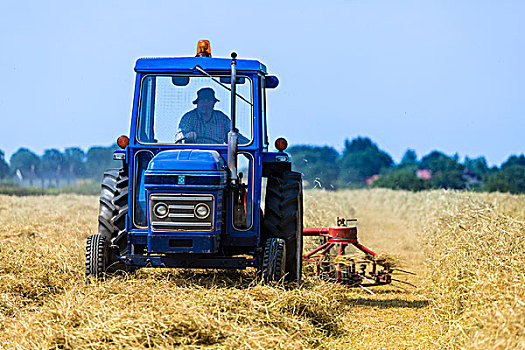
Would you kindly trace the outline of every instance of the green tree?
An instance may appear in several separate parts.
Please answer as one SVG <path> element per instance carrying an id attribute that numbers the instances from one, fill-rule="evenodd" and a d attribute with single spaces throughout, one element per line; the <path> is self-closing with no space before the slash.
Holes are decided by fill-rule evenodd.
<path id="1" fill-rule="evenodd" d="M 354 153 L 367 150 L 367 149 L 372 148 L 378 149 L 376 145 L 372 142 L 370 138 L 366 137 L 357 137 L 351 141 L 347 140 L 345 140 L 345 149 L 344 153 Z"/>
<path id="2" fill-rule="evenodd" d="M 407 149 L 407 150 L 403 156 L 401 161 L 400 165 L 413 165 L 417 164 L 417 157 L 416 152 L 412 149 Z"/>
<path id="3" fill-rule="evenodd" d="M 9 174 L 9 167 L 5 160 L 5 154 L 1 149 L 0 151 L 0 179 L 7 177 Z"/>
<path id="4" fill-rule="evenodd" d="M 499 171 L 490 175 L 484 187 L 489 191 L 493 191 L 508 192 L 515 194 L 521 193 L 525 193 L 525 166 L 517 165 L 511 165 L 503 168 Z"/>
<path id="5" fill-rule="evenodd" d="M 419 191 L 431 188 L 430 182 L 417 177 L 413 171 L 405 170 L 397 170 L 384 175 L 380 175 L 378 179 L 373 182 L 371 186 L 374 187 L 388 188 L 398 190 L 402 190 Z"/>
<path id="6" fill-rule="evenodd" d="M 61 172 L 65 171 L 68 167 L 64 156 L 59 150 L 55 149 L 47 149 L 41 158 L 41 162 L 40 167 L 41 171 L 46 172 L 56 172 L 61 171 Z"/>
<path id="7" fill-rule="evenodd" d="M 366 178 L 379 173 L 385 169 L 391 168 L 394 163 L 390 155 L 380 149 L 368 138 L 359 137 L 351 141 L 345 140 L 345 148 L 341 160 L 339 180 L 343 187 L 354 186 L 362 186 Z"/>
<path id="8" fill-rule="evenodd" d="M 419 164 L 417 158 L 416 152 L 415 151 L 411 149 L 407 149 L 407 150 L 403 156 L 401 162 L 395 167 L 396 171 L 404 170 L 405 171 L 409 171 L 413 173 L 417 171 Z"/>
<path id="9" fill-rule="evenodd" d="M 83 177 L 87 176 L 86 165 L 86 156 L 85 152 L 81 149 L 77 147 L 65 148 L 64 156 L 66 161 L 73 173 L 77 176 Z"/>
<path id="10" fill-rule="evenodd" d="M 513 155 L 508 158 L 507 161 L 502 164 L 501 167 L 503 169 L 507 167 L 516 166 L 514 165 L 524 166 L 525 168 L 525 157 L 523 154 L 519 156 Z"/>
<path id="11" fill-rule="evenodd" d="M 450 157 L 438 151 L 434 151 L 421 159 L 420 168 L 425 169 L 430 169 L 432 173 L 432 177 L 431 182 L 434 188 L 459 189 L 465 188 L 465 183 L 463 176 L 464 166 L 457 162 L 457 156 Z"/>
<path id="12" fill-rule="evenodd" d="M 10 163 L 10 167 L 13 174 L 18 168 L 22 171 L 38 171 L 40 164 L 40 159 L 37 155 L 26 148 L 21 148 L 11 156 Z"/>
<path id="13" fill-rule="evenodd" d="M 119 149 L 115 143 L 113 146 L 105 147 L 98 146 L 92 147 L 88 150 L 87 155 L 86 167 L 88 176 L 97 180 L 102 179 L 104 171 L 109 168 L 116 168 L 121 166 L 121 163 L 113 160 L 113 154 L 114 150 Z"/>
<path id="14" fill-rule="evenodd" d="M 319 186 L 326 189 L 331 190 L 336 189 L 336 184 L 339 171 L 338 162 L 339 154 L 334 148 L 326 146 L 322 147 L 316 146 L 306 146 L 300 145 L 290 147 L 287 151 L 292 156 L 293 166 L 294 170 L 303 173 L 304 179 L 308 184 L 309 187 L 315 187 Z"/>
<path id="15" fill-rule="evenodd" d="M 486 160 L 485 157 L 480 157 L 472 159 L 468 158 L 470 157 L 465 157 L 464 165 L 466 169 L 467 169 L 475 174 L 478 178 L 482 179 L 489 172 L 489 168 Z"/>

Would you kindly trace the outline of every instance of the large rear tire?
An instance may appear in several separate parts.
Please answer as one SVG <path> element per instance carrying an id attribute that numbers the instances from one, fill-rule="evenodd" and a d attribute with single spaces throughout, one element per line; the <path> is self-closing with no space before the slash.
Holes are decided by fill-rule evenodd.
<path id="1" fill-rule="evenodd" d="M 270 238 L 266 241 L 263 259 L 263 270 L 262 268 L 264 282 L 266 283 L 278 281 L 284 276 L 285 272 L 286 249 L 286 245 L 284 240 L 279 238 Z"/>
<path id="2" fill-rule="evenodd" d="M 101 187 L 100 201 L 98 221 L 99 221 L 98 229 L 98 233 L 105 236 L 108 243 L 114 238 L 118 236 L 121 231 L 125 229 L 125 219 L 128 212 L 128 175 L 124 169 L 110 169 L 105 172 Z M 120 252 L 126 248 L 126 239 L 121 242 L 117 242 Z"/>
<path id="3" fill-rule="evenodd" d="M 303 225 L 303 207 L 302 174 L 297 172 L 287 171 L 277 176 L 273 175 L 268 178 L 266 193 L 264 221 L 264 236 L 266 239 L 277 238 L 283 239 L 286 243 L 286 253 L 285 280 L 290 281 L 300 281 L 302 276 L 302 257 L 303 239 L 302 235 Z"/>

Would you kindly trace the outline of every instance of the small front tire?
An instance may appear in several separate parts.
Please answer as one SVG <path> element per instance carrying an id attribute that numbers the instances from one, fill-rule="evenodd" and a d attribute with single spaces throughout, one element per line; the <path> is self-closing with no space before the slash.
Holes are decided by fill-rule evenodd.
<path id="1" fill-rule="evenodd" d="M 286 259 L 286 243 L 284 239 L 276 238 L 270 238 L 266 241 L 263 259 L 263 270 L 262 268 L 264 282 L 267 283 L 271 282 L 278 281 L 284 276 Z"/>
<path id="2" fill-rule="evenodd" d="M 109 258 L 109 247 L 106 236 L 101 234 L 96 234 L 88 236 L 87 240 L 86 251 L 85 272 L 86 278 L 93 278 L 100 279 L 104 277 L 106 271 Z"/>

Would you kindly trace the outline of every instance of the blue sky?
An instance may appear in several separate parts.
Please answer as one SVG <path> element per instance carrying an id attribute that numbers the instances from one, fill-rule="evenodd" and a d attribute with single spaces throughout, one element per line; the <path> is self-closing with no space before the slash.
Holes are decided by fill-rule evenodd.
<path id="1" fill-rule="evenodd" d="M 198 39 L 210 39 L 214 57 L 226 57 L 235 50 L 241 58 L 257 58 L 267 65 L 270 72 L 280 78 L 280 87 L 270 92 L 268 108 L 271 140 L 283 135 L 293 144 L 330 145 L 341 151 L 346 138 L 369 136 L 398 161 L 407 148 L 414 148 L 420 157 L 435 149 L 451 154 L 474 157 L 485 155 L 490 164 L 499 164 L 511 155 L 525 152 L 525 1 L 364 1 L 201 1 L 197 2 L 157 1 L 4 1 L 0 2 L 0 72 L 4 82 L 0 86 L 0 148 L 8 157 L 20 147 L 27 147 L 40 154 L 46 149 L 79 146 L 86 149 L 93 145 L 110 145 L 119 135 L 128 133 L 133 89 L 133 68 L 136 58 L 146 56 L 193 56 Z"/>

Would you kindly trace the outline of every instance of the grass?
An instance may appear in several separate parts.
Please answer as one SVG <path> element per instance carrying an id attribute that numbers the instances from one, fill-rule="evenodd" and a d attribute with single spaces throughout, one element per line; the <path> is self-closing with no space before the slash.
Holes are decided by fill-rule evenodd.
<path id="1" fill-rule="evenodd" d="M 13 197 L 0 195 L 0 349 L 109 349 L 138 348 L 345 349 L 376 348 L 428 349 L 451 348 L 482 349 L 491 348 L 512 349 L 525 347 L 525 241 L 525 196 L 497 194 L 433 191 L 414 193 L 376 189 L 336 192 L 310 191 L 305 192 L 305 225 L 324 226 L 335 223 L 335 216 L 357 217 L 360 241 L 379 253 L 395 257 L 404 267 L 419 274 L 408 280 L 420 287 L 408 293 L 392 286 L 376 288 L 373 296 L 360 289 L 348 289 L 309 277 L 299 286 L 264 286 L 254 279 L 254 271 L 178 270 L 144 270 L 88 285 L 83 279 L 85 238 L 96 231 L 98 203 L 96 196 L 69 195 Z"/>
<path id="2" fill-rule="evenodd" d="M 67 186 L 60 188 L 49 188 L 45 189 L 37 187 L 23 187 L 13 183 L 0 184 L 0 195 L 23 196 L 57 195 L 62 194 L 98 195 L 100 192 L 100 184 L 90 179 L 85 179 L 83 180 L 79 180 L 77 186 Z"/>
<path id="3" fill-rule="evenodd" d="M 31 196 L 44 195 L 48 192 L 44 189 L 32 187 L 7 186 L 0 186 L 0 194 L 4 195 L 19 196 Z"/>

